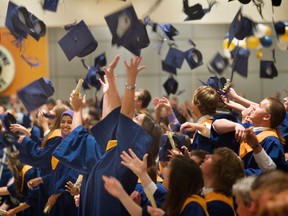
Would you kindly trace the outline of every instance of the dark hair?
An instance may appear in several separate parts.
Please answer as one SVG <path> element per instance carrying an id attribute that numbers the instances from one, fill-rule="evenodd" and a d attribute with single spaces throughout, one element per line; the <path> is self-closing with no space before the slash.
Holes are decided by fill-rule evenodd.
<path id="1" fill-rule="evenodd" d="M 197 165 L 201 165 L 204 161 L 206 156 L 207 155 L 210 153 L 204 150 L 198 149 L 195 150 L 193 150 L 190 152 L 190 156 L 195 156 L 199 158 L 200 160 L 200 164 Z"/>
<path id="2" fill-rule="evenodd" d="M 230 149 L 226 147 L 222 147 L 214 150 L 214 154 L 212 155 L 216 155 L 221 156 L 215 160 L 215 163 L 213 167 L 213 173 L 215 177 L 213 187 L 215 192 L 223 194 L 227 196 L 232 196 L 232 189 L 233 185 L 236 181 L 237 180 L 244 177 L 244 169 L 242 160 L 235 154 L 235 152 Z"/>
<path id="3" fill-rule="evenodd" d="M 41 148 L 44 148 L 45 147 L 49 137 L 49 135 L 53 133 L 55 129 L 60 129 L 61 117 L 63 112 L 69 110 L 69 107 L 65 106 L 67 105 L 57 105 L 54 107 L 55 113 L 55 120 L 54 124 L 51 129 L 49 133 L 48 134 L 44 139 L 41 144 Z"/>
<path id="4" fill-rule="evenodd" d="M 195 90 L 192 101 L 195 105 L 198 105 L 199 111 L 200 111 L 202 115 L 215 115 L 216 111 L 216 109 L 220 100 L 219 101 L 219 96 L 216 91 L 216 90 L 209 86 L 200 86 Z"/>
<path id="5" fill-rule="evenodd" d="M 24 165 L 20 162 L 19 151 L 14 151 L 16 152 L 12 152 L 8 153 L 8 159 L 10 163 L 10 168 L 12 173 L 14 177 L 14 188 L 17 195 L 22 196 L 23 196 L 22 189 L 22 170 Z"/>
<path id="6" fill-rule="evenodd" d="M 180 215 L 183 205 L 186 199 L 190 196 L 194 194 L 198 194 L 202 188 L 204 183 L 201 169 L 194 161 L 181 155 L 176 155 L 170 160 L 169 164 L 170 170 L 168 187 L 168 191 L 163 205 L 163 209 L 171 216 L 176 216 Z"/>
<path id="7" fill-rule="evenodd" d="M 138 97 L 138 100 L 142 100 L 142 108 L 147 108 L 151 100 L 151 95 L 149 91 L 145 89 L 141 89 L 137 90 L 141 93 L 140 94 Z"/>
<path id="8" fill-rule="evenodd" d="M 269 105 L 266 107 L 267 111 L 271 116 L 270 125 L 270 127 L 274 129 L 278 127 L 283 121 L 285 117 L 286 113 L 285 107 L 284 107 L 283 103 L 276 99 L 271 97 L 269 97 L 265 98 L 269 101 Z"/>
<path id="9" fill-rule="evenodd" d="M 156 158 L 158 157 L 159 152 L 159 148 L 160 140 L 162 135 L 162 131 L 160 125 L 149 115 L 145 115 L 141 126 L 146 130 L 146 131 L 153 139 L 150 149 L 148 151 L 147 165 L 148 173 L 151 178 L 155 183 L 157 176 Z"/>

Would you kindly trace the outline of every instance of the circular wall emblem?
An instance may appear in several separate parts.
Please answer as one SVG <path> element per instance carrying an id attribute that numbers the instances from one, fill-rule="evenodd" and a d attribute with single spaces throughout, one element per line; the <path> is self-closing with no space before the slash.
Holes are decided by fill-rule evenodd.
<path id="1" fill-rule="evenodd" d="M 5 89 L 9 87 L 13 80 L 15 75 L 15 63 L 12 54 L 6 48 L 1 45 L 0 46 L 0 92 L 4 91 Z"/>

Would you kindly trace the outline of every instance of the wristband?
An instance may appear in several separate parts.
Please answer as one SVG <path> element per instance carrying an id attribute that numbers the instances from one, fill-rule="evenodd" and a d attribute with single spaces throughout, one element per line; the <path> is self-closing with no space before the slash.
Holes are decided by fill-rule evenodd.
<path id="1" fill-rule="evenodd" d="M 136 84 L 134 85 L 127 85 L 127 82 L 125 85 L 127 90 L 135 90 L 136 88 Z"/>

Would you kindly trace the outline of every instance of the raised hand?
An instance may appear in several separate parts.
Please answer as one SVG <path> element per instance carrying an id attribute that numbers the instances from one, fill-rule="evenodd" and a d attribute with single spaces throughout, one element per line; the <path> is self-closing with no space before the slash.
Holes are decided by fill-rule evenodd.
<path id="1" fill-rule="evenodd" d="M 81 95 L 77 94 L 73 91 L 70 95 L 70 103 L 72 106 L 74 110 L 75 111 L 79 111 L 79 110 L 84 108 L 84 105 L 86 101 L 86 96 L 85 94 L 82 98 Z"/>
<path id="2" fill-rule="evenodd" d="M 129 154 L 126 152 L 124 150 L 120 156 L 123 161 L 121 163 L 132 171 L 139 177 L 144 173 L 146 173 L 147 167 L 147 160 L 148 154 L 145 154 L 143 158 L 143 161 L 140 160 L 134 152 L 130 149 L 128 150 Z"/>
<path id="3" fill-rule="evenodd" d="M 125 193 L 126 193 L 121 184 L 116 178 L 112 177 L 108 177 L 103 175 L 102 178 L 104 182 L 104 186 L 107 191 L 112 195 L 117 198 L 121 198 L 121 196 Z"/>
<path id="4" fill-rule="evenodd" d="M 127 83 L 129 85 L 135 85 L 136 78 L 139 72 L 145 68 L 147 67 L 145 66 L 139 66 L 142 60 L 142 57 L 136 57 L 135 59 L 131 58 L 130 60 L 130 64 L 128 64 L 125 60 L 124 63 L 126 67 Z"/>
<path id="5" fill-rule="evenodd" d="M 117 55 L 114 59 L 109 65 L 107 69 L 107 67 L 103 67 L 104 73 L 105 71 L 106 81 L 109 83 L 115 82 L 116 78 L 115 73 L 114 75 L 114 70 L 117 66 L 120 59 L 120 55 Z M 101 82 L 100 79 L 99 81 Z"/>

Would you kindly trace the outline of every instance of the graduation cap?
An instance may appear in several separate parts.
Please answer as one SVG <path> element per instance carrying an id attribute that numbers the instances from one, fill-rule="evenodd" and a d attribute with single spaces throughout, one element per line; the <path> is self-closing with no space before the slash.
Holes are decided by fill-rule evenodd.
<path id="1" fill-rule="evenodd" d="M 275 23 L 274 24 L 274 28 L 277 35 L 281 35 L 285 34 L 285 28 L 286 26 L 284 22 L 280 21 L 279 21 Z"/>
<path id="2" fill-rule="evenodd" d="M 163 85 L 164 88 L 168 96 L 171 94 L 175 94 L 177 92 L 178 86 L 178 82 L 174 79 L 175 78 L 171 75 L 165 82 Z"/>
<path id="3" fill-rule="evenodd" d="M 168 40 L 173 40 L 174 42 L 174 38 L 172 37 L 179 35 L 179 32 L 173 25 L 169 24 L 158 24 L 158 25 L 162 31 L 166 38 L 170 39 Z"/>
<path id="4" fill-rule="evenodd" d="M 51 97 L 54 93 L 54 89 L 50 80 L 47 79 L 43 77 L 37 80 L 36 80 L 24 87 L 18 91 L 17 90 L 17 94 L 19 98 L 22 102 L 28 112 L 30 112 L 34 110 L 47 103 L 49 97 Z"/>
<path id="5" fill-rule="evenodd" d="M 36 16 L 29 12 L 25 7 L 21 6 L 19 6 L 10 1 L 9 1 L 6 18 L 5 23 L 6 26 L 14 36 L 18 39 L 21 38 L 19 39 L 27 38 L 27 35 L 31 35 L 34 39 L 38 41 L 40 38 L 46 34 L 46 26 L 43 21 L 39 20 Z"/>
<path id="6" fill-rule="evenodd" d="M 250 50 L 248 49 L 243 48 L 239 46 L 237 48 L 231 51 L 232 59 L 233 57 L 232 70 L 232 76 L 233 78 L 233 73 L 235 70 L 239 74 L 244 77 L 247 77 L 248 73 L 248 61 L 250 54 Z M 232 82 L 232 77 L 231 80 Z"/>
<path id="7" fill-rule="evenodd" d="M 91 53 L 97 48 L 98 44 L 97 42 L 88 28 L 84 21 L 83 20 L 78 23 L 79 24 L 69 26 L 69 28 L 67 34 L 58 41 L 59 44 L 69 61 L 70 61 L 76 56 L 80 57 L 84 57 L 89 54 Z"/>
<path id="8" fill-rule="evenodd" d="M 243 4 L 247 4 L 251 2 L 251 0 L 238 0 L 239 2 Z"/>
<path id="9" fill-rule="evenodd" d="M 183 52 L 182 51 L 177 49 L 173 47 L 170 47 L 168 52 L 164 61 L 165 63 L 166 64 L 170 66 L 175 67 L 179 69 L 181 69 L 182 65 L 184 61 L 184 57 L 185 57 Z"/>
<path id="10" fill-rule="evenodd" d="M 209 86 L 216 90 L 219 94 L 225 94 L 226 92 L 231 86 L 230 80 L 229 80 L 224 77 L 219 78 L 216 76 L 212 77 L 209 77 L 206 83 L 200 80 L 199 80 L 202 85 Z"/>
<path id="11" fill-rule="evenodd" d="M 57 11 L 57 7 L 58 7 L 59 0 L 44 0 L 44 3 L 42 8 L 45 10 L 47 10 L 55 12 Z"/>
<path id="12" fill-rule="evenodd" d="M 97 67 L 90 66 L 87 74 L 85 79 L 84 79 L 86 83 L 94 87 L 98 90 L 100 90 L 102 85 L 101 84 L 99 81 L 99 77 L 100 78 L 103 80 L 105 73 L 105 72 L 100 69 L 101 68 L 97 66 Z"/>
<path id="13" fill-rule="evenodd" d="M 260 63 L 260 78 L 266 78 L 273 79 L 273 78 L 278 76 L 278 72 L 276 67 L 275 66 L 274 61 L 261 60 Z"/>
<path id="14" fill-rule="evenodd" d="M 272 0 L 272 5 L 275 6 L 280 6 L 282 2 L 282 0 Z"/>
<path id="15" fill-rule="evenodd" d="M 189 6 L 188 0 L 183 0 L 183 4 L 184 12 L 187 16 L 184 21 L 194 20 L 198 20 L 203 18 L 203 17 L 206 13 L 210 12 L 211 8 L 216 4 L 216 1 L 214 1 L 208 2 L 209 6 L 208 8 L 204 9 L 203 9 L 202 5 L 198 3 L 192 6 Z"/>
<path id="16" fill-rule="evenodd" d="M 202 53 L 198 50 L 196 48 L 192 48 L 184 52 L 184 56 L 190 68 L 193 69 L 198 67 L 202 65 L 203 63 L 202 57 Z"/>
<path id="17" fill-rule="evenodd" d="M 165 61 L 162 61 L 162 70 L 176 75 L 177 73 L 176 67 L 172 66 L 170 66 L 170 65 L 165 63 Z"/>
<path id="18" fill-rule="evenodd" d="M 6 130 L 6 131 L 10 131 L 10 125 L 12 124 L 16 124 L 17 122 L 16 118 L 10 113 L 8 112 L 0 115 L 0 119 L 2 122 Z"/>
<path id="19" fill-rule="evenodd" d="M 238 39 L 239 40 L 243 40 L 245 37 L 253 34 L 253 23 L 249 18 L 242 16 L 242 11 L 241 13 L 242 8 L 241 7 L 238 11 L 229 27 L 229 36 L 228 47 L 229 47 L 234 37 Z"/>
<path id="20" fill-rule="evenodd" d="M 124 47 L 138 57 L 141 53 L 141 49 L 147 47 L 150 43 L 146 27 L 138 18 L 135 11 L 133 6 L 129 4 L 129 6 L 105 17 L 106 22 L 112 34 L 112 45 L 117 44 L 117 46 L 122 46 Z"/>
<path id="21" fill-rule="evenodd" d="M 218 52 L 217 53 L 214 57 L 210 62 L 209 64 L 210 68 L 211 69 L 217 73 L 217 74 L 221 75 L 228 65 L 229 63 L 228 58 L 227 58 L 223 56 Z"/>
<path id="22" fill-rule="evenodd" d="M 105 52 L 104 52 L 98 56 L 94 59 L 94 65 L 95 67 L 99 66 L 97 67 L 102 67 L 107 65 L 107 62 Z"/>

